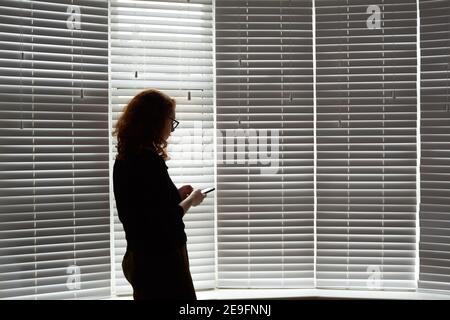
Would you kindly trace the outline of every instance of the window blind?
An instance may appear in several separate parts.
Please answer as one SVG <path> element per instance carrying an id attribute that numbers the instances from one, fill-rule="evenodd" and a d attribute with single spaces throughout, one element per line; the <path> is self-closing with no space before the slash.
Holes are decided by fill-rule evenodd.
<path id="1" fill-rule="evenodd" d="M 421 126 L 421 173 L 420 242 L 420 264 L 419 289 L 450 290 L 450 185 L 449 181 L 450 167 L 448 159 L 450 152 L 449 78 L 450 52 L 450 1 L 420 1 L 421 67 L 421 107 L 422 111 Z"/>
<path id="2" fill-rule="evenodd" d="M 368 2 L 359 0 L 316 0 L 317 116 L 317 288 L 371 289 L 412 289 L 416 287 L 415 272 L 416 232 L 416 119 L 417 113 L 416 71 L 416 2 L 412 0 L 381 0 Z"/>
<path id="3" fill-rule="evenodd" d="M 297 288 L 314 286 L 314 259 L 313 108 L 312 1 L 216 0 L 216 41 L 217 121 L 218 137 L 217 141 L 218 253 L 218 286 L 241 288 Z"/>
<path id="4" fill-rule="evenodd" d="M 0 6 L 0 150 L 0 299 L 62 299 L 106 297 L 110 295 L 110 245 L 108 155 L 107 0 L 55 1 L 26 1 L 2 0 Z"/>
<path id="5" fill-rule="evenodd" d="M 177 100 L 176 117 L 180 124 L 169 140 L 169 153 L 171 160 L 167 161 L 170 176 L 178 188 L 189 183 L 195 188 L 206 188 L 214 185 L 214 130 L 213 61 L 213 8 L 211 0 L 179 1 L 123 1 L 111 0 L 111 99 L 112 125 L 114 125 L 125 105 L 133 96 L 143 89 L 157 88 Z M 191 208 L 184 218 L 188 240 L 187 245 L 193 282 L 196 290 L 206 289 L 215 287 L 214 193 L 211 193 L 199 206 Z M 131 287 L 123 276 L 121 264 L 126 247 L 126 242 L 121 223 L 118 219 L 114 200 L 115 289 L 117 294 L 131 293 Z M 113 142 L 114 146 L 111 160 L 114 161 L 116 152 L 116 140 L 114 136 Z"/>

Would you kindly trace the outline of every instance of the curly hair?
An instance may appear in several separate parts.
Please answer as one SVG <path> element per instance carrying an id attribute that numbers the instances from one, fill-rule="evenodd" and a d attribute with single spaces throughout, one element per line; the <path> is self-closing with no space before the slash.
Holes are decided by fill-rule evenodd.
<path id="1" fill-rule="evenodd" d="M 174 112 L 176 101 L 172 98 L 160 91 L 155 89 L 147 89 L 134 96 L 123 109 L 123 113 L 117 121 L 113 135 L 117 136 L 117 159 L 123 159 L 132 154 L 138 154 L 149 149 L 156 151 L 158 155 L 162 156 L 164 160 L 170 159 L 167 153 L 167 142 L 163 136 L 167 118 L 171 116 Z"/>

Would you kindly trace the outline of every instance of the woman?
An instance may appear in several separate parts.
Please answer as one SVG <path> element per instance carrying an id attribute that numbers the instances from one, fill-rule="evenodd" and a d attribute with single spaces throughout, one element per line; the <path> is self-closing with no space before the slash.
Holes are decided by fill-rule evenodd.
<path id="1" fill-rule="evenodd" d="M 125 232 L 127 247 L 122 264 L 124 275 L 133 287 L 133 296 L 135 300 L 148 299 L 184 299 L 197 300 L 190 273 L 186 242 L 185 226 L 182 218 L 191 206 L 198 206 L 206 196 L 200 189 L 194 190 L 189 184 L 177 189 L 168 174 L 165 161 L 169 159 L 167 152 L 167 140 L 179 122 L 175 120 L 175 100 L 158 90 L 150 89 L 138 94 L 129 102 L 116 125 L 114 133 L 117 137 L 118 150 L 113 169 L 113 186 L 118 215 Z"/>

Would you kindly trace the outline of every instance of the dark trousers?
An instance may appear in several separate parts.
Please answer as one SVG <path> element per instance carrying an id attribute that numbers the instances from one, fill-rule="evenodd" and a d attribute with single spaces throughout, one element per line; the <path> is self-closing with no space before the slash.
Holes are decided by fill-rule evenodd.
<path id="1" fill-rule="evenodd" d="M 122 262 L 122 268 L 126 278 L 133 288 L 133 296 L 134 300 L 156 300 L 163 299 L 186 300 L 197 300 L 189 267 L 189 260 L 186 245 L 183 246 L 170 252 L 152 255 L 152 252 L 134 251 L 127 249 Z"/>

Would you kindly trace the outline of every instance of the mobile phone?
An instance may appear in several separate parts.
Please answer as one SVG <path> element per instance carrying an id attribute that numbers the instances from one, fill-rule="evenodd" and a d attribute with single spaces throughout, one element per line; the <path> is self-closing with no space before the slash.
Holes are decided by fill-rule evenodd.
<path id="1" fill-rule="evenodd" d="M 214 187 L 210 187 L 210 188 L 203 189 L 201 192 L 204 194 L 206 194 L 215 190 L 215 189 Z"/>

